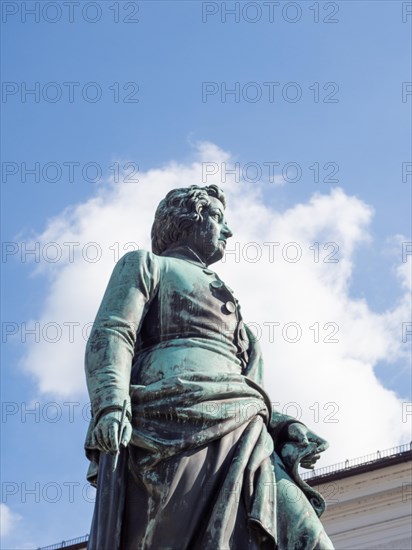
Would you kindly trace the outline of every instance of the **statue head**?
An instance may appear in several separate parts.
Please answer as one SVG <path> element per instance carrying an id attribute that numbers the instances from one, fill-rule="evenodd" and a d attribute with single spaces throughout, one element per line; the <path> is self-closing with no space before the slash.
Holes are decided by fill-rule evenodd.
<path id="1" fill-rule="evenodd" d="M 152 251 L 159 256 L 168 249 L 177 246 L 185 246 L 191 249 L 208 265 L 217 261 L 223 257 L 227 239 L 233 235 L 224 218 L 226 203 L 223 191 L 215 185 L 203 187 L 194 185 L 187 188 L 180 188 L 170 191 L 160 203 L 156 211 L 151 233 L 152 245 Z"/>

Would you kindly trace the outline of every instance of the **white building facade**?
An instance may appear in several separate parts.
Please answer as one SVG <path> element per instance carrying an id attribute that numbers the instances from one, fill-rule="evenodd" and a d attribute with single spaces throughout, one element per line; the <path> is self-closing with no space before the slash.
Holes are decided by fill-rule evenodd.
<path id="1" fill-rule="evenodd" d="M 319 490 L 326 500 L 328 507 L 322 518 L 322 522 L 336 549 L 339 550 L 412 550 L 412 447 L 408 445 L 359 459 L 352 465 L 348 462 L 325 469 L 328 472 L 315 471 L 313 476 L 306 476 L 306 481 Z"/>

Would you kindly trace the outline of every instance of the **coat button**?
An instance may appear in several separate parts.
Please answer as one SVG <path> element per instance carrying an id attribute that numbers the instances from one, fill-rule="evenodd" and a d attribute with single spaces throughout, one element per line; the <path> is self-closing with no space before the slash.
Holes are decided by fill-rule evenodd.
<path id="1" fill-rule="evenodd" d="M 219 280 L 215 280 L 210 283 L 210 285 L 211 287 L 217 289 L 222 287 L 223 286 L 223 282 Z"/>
<path id="2" fill-rule="evenodd" d="M 210 270 L 206 269 L 203 269 L 203 272 L 208 275 L 214 275 L 214 272 Z"/>
<path id="3" fill-rule="evenodd" d="M 236 311 L 236 307 L 234 303 L 230 301 L 229 301 L 225 303 L 226 310 L 230 313 L 234 313 Z"/>

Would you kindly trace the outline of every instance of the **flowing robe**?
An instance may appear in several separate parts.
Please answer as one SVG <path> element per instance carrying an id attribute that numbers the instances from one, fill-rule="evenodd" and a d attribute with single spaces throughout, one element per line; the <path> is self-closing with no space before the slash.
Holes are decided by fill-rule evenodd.
<path id="1" fill-rule="evenodd" d="M 296 549 L 333 548 L 316 516 L 325 509 L 321 497 L 284 464 L 277 453 L 284 442 L 287 426 L 296 420 L 272 410 L 270 401 L 262 386 L 263 364 L 258 346 L 243 322 L 239 304 L 232 291 L 214 272 L 189 255 L 186 249 L 174 248 L 159 256 L 143 251 L 127 253 L 116 265 L 96 318 L 86 349 L 86 373 L 93 414 L 86 440 L 86 453 L 91 462 L 88 478 L 97 485 L 96 503 L 88 550 L 187 549 Z M 102 415 L 111 410 L 120 410 L 125 399 L 133 430 L 129 446 L 122 450 L 116 471 L 112 472 L 112 456 L 99 452 L 92 430 Z"/>

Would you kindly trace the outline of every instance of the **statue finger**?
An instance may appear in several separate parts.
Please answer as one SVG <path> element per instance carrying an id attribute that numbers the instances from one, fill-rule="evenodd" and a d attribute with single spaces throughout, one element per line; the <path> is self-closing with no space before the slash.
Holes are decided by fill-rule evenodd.
<path id="1" fill-rule="evenodd" d="M 101 449 L 99 450 L 103 450 L 102 448 L 102 444 L 101 440 L 102 436 L 101 434 L 100 427 L 98 426 L 96 426 L 93 432 L 93 436 L 95 444 Z"/>
<path id="2" fill-rule="evenodd" d="M 113 453 L 118 451 L 119 446 L 118 437 L 118 422 L 114 422 L 109 425 L 108 430 L 108 432 L 109 452 Z"/>
<path id="3" fill-rule="evenodd" d="M 128 423 L 124 428 L 121 439 L 121 444 L 126 447 L 129 443 L 131 438 L 132 432 L 132 427 L 130 423 Z"/>
<path id="4" fill-rule="evenodd" d="M 105 436 L 104 429 L 103 431 L 102 426 L 97 426 L 96 431 L 95 429 L 96 435 L 96 439 L 99 446 L 102 451 L 106 453 L 110 452 L 108 447 L 107 444 L 107 439 Z"/>

